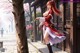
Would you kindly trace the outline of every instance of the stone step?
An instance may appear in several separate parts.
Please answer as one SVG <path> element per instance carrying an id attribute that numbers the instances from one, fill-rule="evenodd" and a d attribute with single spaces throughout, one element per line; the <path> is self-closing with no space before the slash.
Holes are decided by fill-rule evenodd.
<path id="1" fill-rule="evenodd" d="M 61 51 L 57 51 L 55 52 L 53 53 L 67 53 L 69 52 Z"/>

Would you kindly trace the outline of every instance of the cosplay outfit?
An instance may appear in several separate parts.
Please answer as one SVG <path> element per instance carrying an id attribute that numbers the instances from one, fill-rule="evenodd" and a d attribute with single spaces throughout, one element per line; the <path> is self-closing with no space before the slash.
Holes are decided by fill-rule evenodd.
<path id="1" fill-rule="evenodd" d="M 51 45 L 59 43 L 63 41 L 64 39 L 65 41 L 66 36 L 65 38 L 64 34 L 62 34 L 57 30 L 54 28 L 54 24 L 51 22 L 52 16 L 54 12 L 50 9 L 51 10 L 46 11 L 43 15 L 43 17 L 39 17 L 40 25 L 41 27 L 42 25 L 43 31 L 43 39 L 48 41 L 45 41 L 46 44 L 50 44 Z M 45 34 L 49 33 L 48 34 L 48 35 Z"/>

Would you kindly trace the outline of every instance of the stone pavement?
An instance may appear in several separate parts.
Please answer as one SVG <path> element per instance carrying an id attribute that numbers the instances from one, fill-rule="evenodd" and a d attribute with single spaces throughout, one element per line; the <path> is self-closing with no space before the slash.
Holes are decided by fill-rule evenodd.
<path id="1" fill-rule="evenodd" d="M 40 42 L 41 41 L 36 42 L 32 42 L 28 41 L 29 45 L 28 43 L 29 51 L 29 53 L 49 53 L 47 46 Z M 68 53 L 66 52 L 61 50 L 53 46 L 52 48 L 53 48 L 54 53 Z"/>
<path id="2" fill-rule="evenodd" d="M 16 41 L 16 37 L 14 36 L 6 36 L 2 38 L 0 38 L 0 41 L 3 41 L 4 42 L 3 47 L 4 48 L 7 50 L 4 52 L 0 52 L 1 53 L 17 53 Z M 29 53 L 49 53 L 48 50 L 47 46 L 42 43 L 40 42 L 42 41 L 32 42 L 29 40 L 28 39 L 28 43 Z M 68 53 L 60 50 L 60 49 L 53 47 L 53 49 L 54 53 Z M 8 39 L 8 37 L 9 37 L 9 38 Z M 11 37 L 12 37 L 12 38 L 11 39 Z"/>

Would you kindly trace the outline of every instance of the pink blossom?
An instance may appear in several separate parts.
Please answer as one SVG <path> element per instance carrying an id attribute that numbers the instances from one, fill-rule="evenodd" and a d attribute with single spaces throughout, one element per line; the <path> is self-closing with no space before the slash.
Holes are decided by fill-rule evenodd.
<path id="1" fill-rule="evenodd" d="M 29 5 L 30 4 L 26 3 L 24 5 L 24 11 L 29 11 Z"/>
<path id="2" fill-rule="evenodd" d="M 28 30 L 32 30 L 33 28 L 34 27 L 30 24 L 31 25 L 27 25 L 26 28 Z"/>
<path id="3" fill-rule="evenodd" d="M 4 10 L 6 12 L 12 12 L 13 11 L 13 7 L 12 3 L 11 3 L 7 0 L 0 0 L 0 9 Z M 26 3 L 24 5 L 24 11 L 28 11 L 29 9 L 29 5 L 30 4 Z"/>

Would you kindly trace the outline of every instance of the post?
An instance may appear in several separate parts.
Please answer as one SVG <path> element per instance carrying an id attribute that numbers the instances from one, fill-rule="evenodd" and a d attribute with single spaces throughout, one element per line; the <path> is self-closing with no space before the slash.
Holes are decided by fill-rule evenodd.
<path id="1" fill-rule="evenodd" d="M 37 38 L 37 31 L 36 20 L 33 24 L 34 27 L 33 28 L 34 37 L 34 41 L 38 41 L 36 40 Z M 34 16 L 33 20 L 37 19 L 36 18 L 36 6 L 34 6 Z"/>
<path id="2" fill-rule="evenodd" d="M 76 30 L 77 26 L 77 9 L 76 11 L 77 7 L 77 3 L 75 3 L 71 2 L 70 5 L 70 12 L 71 24 L 71 28 L 70 35 L 71 33 L 70 37 L 71 47 L 70 45 L 71 49 L 71 53 L 80 53 L 78 52 L 77 51 L 77 44 L 76 44 L 78 40 L 77 39 L 77 28 Z"/>

